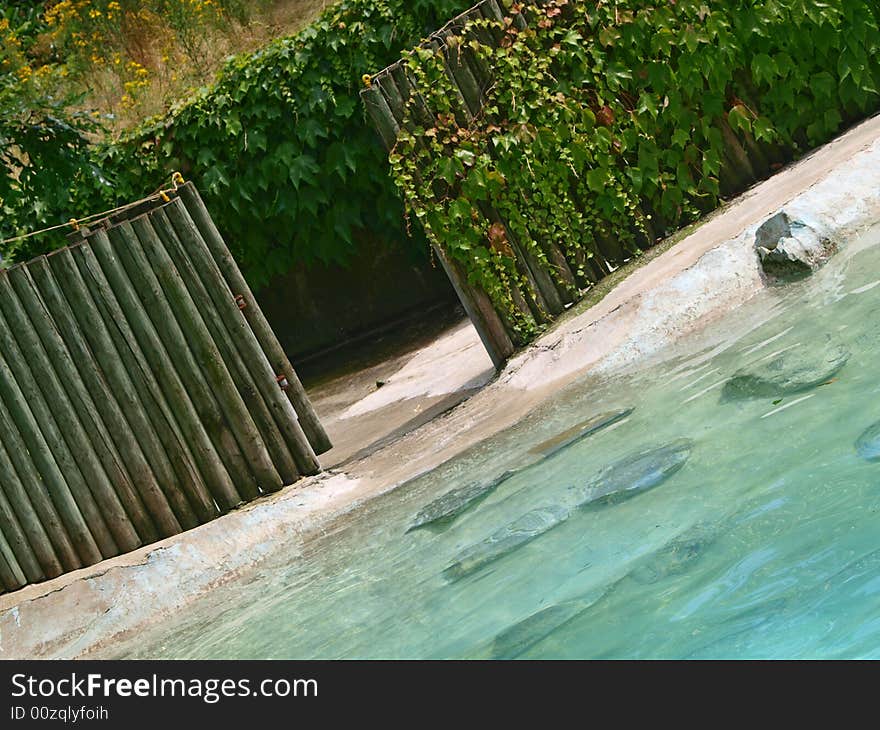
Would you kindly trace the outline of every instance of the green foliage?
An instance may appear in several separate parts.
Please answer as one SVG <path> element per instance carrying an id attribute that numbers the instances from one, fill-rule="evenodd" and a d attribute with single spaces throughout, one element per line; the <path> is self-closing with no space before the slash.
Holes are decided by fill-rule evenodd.
<path id="1" fill-rule="evenodd" d="M 85 148 L 82 124 L 88 116 L 58 116 L 70 137 L 53 136 L 44 130 L 40 146 L 32 148 L 31 171 L 41 177 L 22 187 L 9 175 L 2 184 L 17 186 L 15 208 L 5 210 L 0 229 L 3 237 L 133 201 L 166 184 L 177 169 L 195 181 L 254 287 L 265 283 L 272 275 L 287 271 L 295 262 L 346 262 L 359 242 L 381 240 L 393 245 L 409 245 L 400 197 L 388 175 L 384 150 L 364 116 L 358 97 L 364 71 L 384 66 L 399 58 L 400 51 L 467 6 L 467 0 L 344 0 L 326 10 L 317 21 L 293 37 L 278 40 L 257 53 L 230 59 L 214 85 L 204 88 L 164 118 L 153 119 L 116 141 Z M 56 246 L 61 237 L 40 236 L 24 247 L 3 251 L 8 259 L 21 260 Z M 80 2 L 65 3 L 55 14 L 79 12 Z M 132 4 L 119 2 L 119 13 Z M 57 111 L 60 115 L 69 100 L 64 100 Z"/>
<path id="2" fill-rule="evenodd" d="M 157 188 L 176 169 L 195 181 L 253 285 L 259 285 L 299 261 L 346 262 L 360 239 L 375 238 L 399 244 L 407 241 L 402 205 L 393 183 L 388 176 L 384 151 L 364 116 L 358 97 L 364 71 L 386 65 L 438 23 L 467 6 L 467 1 L 344 0 L 326 11 L 316 22 L 294 37 L 276 41 L 258 53 L 231 59 L 214 85 L 205 89 L 164 119 L 155 120 L 100 150 L 99 164 L 115 184 L 115 202 L 134 199 Z"/>
<path id="3" fill-rule="evenodd" d="M 534 5 L 513 5 L 503 21 L 477 20 L 449 40 L 448 54 L 463 53 L 476 77 L 485 76 L 482 110 L 473 119 L 441 53 L 422 47 L 404 56 L 419 94 L 410 98 L 403 127 L 389 161 L 410 212 L 422 223 L 430 239 L 463 265 L 471 282 L 484 288 L 519 344 L 531 339 L 546 319 L 528 299 L 531 286 L 518 266 L 514 246 L 524 249 L 565 286 L 552 257 L 560 249 L 581 286 L 604 274 L 602 262 L 632 256 L 659 236 L 691 221 L 799 153 L 821 143 L 879 106 L 878 2 L 745 0 L 717 4 L 694 0 L 652 4 L 639 0 L 593 3 L 554 0 Z M 529 26 L 519 28 L 513 17 L 521 10 Z M 605 255 L 613 242 L 619 254 Z"/>
<path id="4" fill-rule="evenodd" d="M 7 4 L 0 7 L 0 239 L 15 236 L 45 225 L 57 223 L 74 207 L 78 192 L 99 190 L 102 184 L 100 174 L 91 162 L 88 136 L 97 130 L 96 120 L 86 113 L 70 111 L 78 99 L 63 92 L 63 68 L 35 52 L 35 42 L 44 28 L 40 6 Z M 5 258 L 24 259 L 60 243 L 61 237 L 33 239 L 7 246 L 1 252 Z"/>

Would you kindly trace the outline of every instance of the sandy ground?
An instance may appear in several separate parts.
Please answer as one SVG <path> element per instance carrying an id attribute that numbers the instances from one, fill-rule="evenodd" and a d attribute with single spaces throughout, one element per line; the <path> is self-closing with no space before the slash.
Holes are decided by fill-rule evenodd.
<path id="1" fill-rule="evenodd" d="M 325 380 L 309 390 L 336 446 L 321 459 L 327 471 L 191 531 L 136 552 L 0 597 L 0 658 L 84 657 L 188 604 L 192 600 L 281 550 L 295 554 L 295 546 L 341 515 L 454 457 L 474 444 L 517 422 L 546 398 L 583 374 L 637 366 L 677 338 L 707 326 L 714 318 L 744 302 L 764 286 L 753 249 L 754 228 L 783 206 L 792 214 L 821 222 L 845 240 L 880 219 L 880 118 L 874 118 L 745 194 L 667 249 L 659 247 L 649 262 L 629 267 L 632 272 L 597 303 L 587 302 L 572 309 L 532 346 L 513 357 L 497 378 L 474 330 L 467 321 L 452 322 L 442 333 L 417 347 Z"/>

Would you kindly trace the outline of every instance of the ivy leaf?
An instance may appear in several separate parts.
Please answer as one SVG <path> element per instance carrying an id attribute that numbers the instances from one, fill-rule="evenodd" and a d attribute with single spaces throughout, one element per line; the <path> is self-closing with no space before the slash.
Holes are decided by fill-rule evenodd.
<path id="1" fill-rule="evenodd" d="M 836 92 L 837 86 L 837 82 L 833 76 L 827 71 L 823 71 L 813 75 L 810 80 L 810 87 L 817 99 L 826 100 L 832 99 Z"/>
<path id="2" fill-rule="evenodd" d="M 314 175 L 321 170 L 312 156 L 304 154 L 295 158 L 290 164 L 288 170 L 288 176 L 291 183 L 297 191 L 303 181 L 310 183 L 314 181 Z"/>
<path id="3" fill-rule="evenodd" d="M 690 134 L 688 130 L 681 128 L 675 130 L 672 136 L 672 144 L 677 147 L 684 149 L 690 141 Z"/>
<path id="4" fill-rule="evenodd" d="M 443 157 L 437 164 L 437 176 L 449 185 L 454 184 L 458 174 L 464 172 L 464 168 L 460 160 L 453 157 Z"/>
<path id="5" fill-rule="evenodd" d="M 746 109 L 741 105 L 736 105 L 728 112 L 728 120 L 730 127 L 735 131 L 751 132 L 751 119 Z"/>
<path id="6" fill-rule="evenodd" d="M 752 70 L 756 80 L 760 82 L 771 83 L 779 74 L 779 70 L 774 59 L 770 57 L 767 53 L 759 53 L 752 59 Z"/>
<path id="7" fill-rule="evenodd" d="M 758 141 L 762 141 L 773 142 L 776 138 L 776 133 L 772 125 L 767 118 L 760 117 L 753 122 L 753 129 L 755 137 Z"/>
<path id="8" fill-rule="evenodd" d="M 596 168 L 589 171 L 587 175 L 587 183 L 589 188 L 594 192 L 601 193 L 605 190 L 607 179 L 607 172 L 600 168 Z"/>
<path id="9" fill-rule="evenodd" d="M 472 209 L 471 203 L 466 198 L 457 198 L 449 204 L 449 214 L 454 219 L 465 220 L 470 221 Z"/>
<path id="10" fill-rule="evenodd" d="M 633 76 L 631 70 L 621 63 L 616 62 L 609 65 L 606 74 L 606 81 L 609 87 L 614 91 L 618 90 L 626 81 L 632 80 Z"/>

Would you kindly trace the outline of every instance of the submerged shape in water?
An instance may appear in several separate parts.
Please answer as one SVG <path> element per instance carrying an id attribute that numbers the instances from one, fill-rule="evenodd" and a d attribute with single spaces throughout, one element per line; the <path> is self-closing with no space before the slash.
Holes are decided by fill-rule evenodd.
<path id="1" fill-rule="evenodd" d="M 578 507 L 599 506 L 623 501 L 659 485 L 684 466 L 690 455 L 693 448 L 693 442 L 687 439 L 682 439 L 664 446 L 647 450 L 625 458 L 607 467 L 583 489 L 575 489 Z"/>
<path id="2" fill-rule="evenodd" d="M 880 461 L 880 420 L 866 429 L 857 440 L 855 446 L 858 455 L 862 458 L 869 461 Z"/>
<path id="3" fill-rule="evenodd" d="M 441 530 L 447 527 L 457 518 L 480 503 L 518 471 L 505 471 L 499 478 L 488 482 L 476 482 L 450 491 L 425 506 L 415 517 L 407 532 L 423 528 Z M 634 412 L 634 408 L 628 408 L 597 415 L 530 449 L 530 453 L 540 455 L 546 458 L 630 416 Z"/>
<path id="4" fill-rule="evenodd" d="M 738 371 L 725 385 L 722 394 L 722 402 L 749 398 L 772 397 L 797 393 L 812 389 L 829 381 L 845 366 L 850 356 L 850 351 L 843 345 L 829 342 L 826 346 L 815 349 L 798 348 L 786 351 L 770 361 Z"/>
<path id="5" fill-rule="evenodd" d="M 487 539 L 470 547 L 451 565 L 443 571 L 444 576 L 452 580 L 461 578 L 510 553 L 565 521 L 576 509 L 620 502 L 659 485 L 680 469 L 689 457 L 694 444 L 689 440 L 683 439 L 661 447 L 650 449 L 625 458 L 607 467 L 584 488 L 570 490 L 567 503 L 534 509 L 494 533 Z"/>
<path id="6" fill-rule="evenodd" d="M 527 543 L 565 521 L 571 513 L 571 507 L 559 505 L 533 509 L 494 533 L 488 538 L 465 551 L 458 560 L 443 571 L 443 575 L 452 580 L 458 579 L 470 574 Z"/>
<path id="7" fill-rule="evenodd" d="M 415 517 L 407 532 L 423 528 L 442 529 L 448 526 L 458 517 L 484 500 L 502 484 L 514 475 L 517 471 L 505 471 L 500 477 L 488 482 L 475 482 L 447 492 L 424 507 Z"/>
<path id="8" fill-rule="evenodd" d="M 709 524 L 699 524 L 664 545 L 660 549 L 641 560 L 629 573 L 629 577 L 641 584 L 651 584 L 668 577 L 683 574 L 701 559 L 707 547 L 714 543 L 718 536 L 719 526 Z"/>
<path id="9" fill-rule="evenodd" d="M 596 598 L 577 599 L 550 606 L 536 612 L 499 633 L 491 642 L 487 652 L 487 658 L 496 659 L 513 659 L 519 657 L 535 645 L 591 607 L 605 593 L 604 589 Z"/>
<path id="10" fill-rule="evenodd" d="M 569 429 L 541 443 L 530 449 L 530 453 L 539 454 L 545 458 L 549 457 L 561 450 L 566 448 L 630 416 L 634 412 L 634 407 L 621 410 L 603 413 L 580 423 Z"/>

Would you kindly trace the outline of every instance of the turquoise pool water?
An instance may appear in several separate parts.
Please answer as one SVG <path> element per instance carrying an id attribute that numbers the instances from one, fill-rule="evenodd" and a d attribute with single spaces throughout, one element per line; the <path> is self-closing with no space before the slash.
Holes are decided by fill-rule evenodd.
<path id="1" fill-rule="evenodd" d="M 632 372 L 584 380 L 565 390 L 517 426 L 473 448 L 454 461 L 355 512 L 296 553 L 272 561 L 116 649 L 116 656 L 189 658 L 484 657 L 561 658 L 880 657 L 880 464 L 859 457 L 855 441 L 880 415 L 880 233 L 872 231 L 850 245 L 811 280 L 770 290 Z M 457 580 L 443 572 L 467 551 L 533 509 L 566 505 L 610 463 L 681 438 L 693 442 L 689 460 L 663 482 L 626 500 L 565 511 L 559 525 Z M 440 531 L 408 530 L 418 512 L 441 494 L 519 468 L 482 501 Z M 737 374 L 779 366 L 802 384 L 810 379 L 797 368 L 829 353 L 836 372 L 793 394 L 764 389 L 748 398 L 726 384 Z M 547 456 L 552 438 L 597 414 L 634 407 L 629 417 Z"/>

